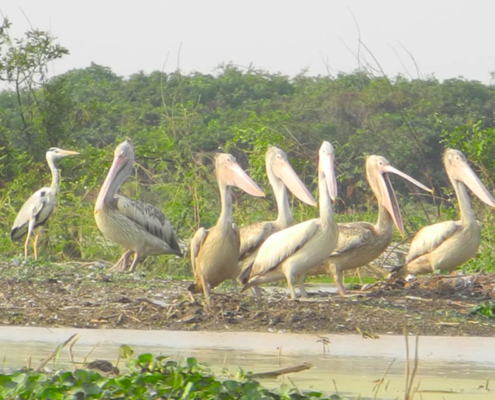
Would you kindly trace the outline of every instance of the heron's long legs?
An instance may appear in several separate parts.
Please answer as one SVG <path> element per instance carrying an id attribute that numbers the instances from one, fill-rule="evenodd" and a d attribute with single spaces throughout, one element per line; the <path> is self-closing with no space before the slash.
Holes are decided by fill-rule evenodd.
<path id="1" fill-rule="evenodd" d="M 35 235 L 33 246 L 34 252 L 34 259 L 37 260 L 37 247 L 38 239 L 40 235 L 40 232 L 36 232 L 38 233 Z"/>

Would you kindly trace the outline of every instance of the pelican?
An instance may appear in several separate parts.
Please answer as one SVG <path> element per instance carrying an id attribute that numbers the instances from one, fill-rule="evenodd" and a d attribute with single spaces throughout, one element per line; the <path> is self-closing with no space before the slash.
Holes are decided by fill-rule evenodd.
<path id="1" fill-rule="evenodd" d="M 321 146 L 319 152 L 318 182 L 319 194 L 319 207 L 320 217 L 291 226 L 268 237 L 259 250 L 255 260 L 248 280 L 242 290 L 264 283 L 286 278 L 291 298 L 295 300 L 296 296 L 293 284 L 293 277 L 304 274 L 312 267 L 319 264 L 329 257 L 337 242 L 338 236 L 338 229 L 332 209 L 331 201 L 335 199 L 337 194 L 337 186 L 333 164 L 334 160 L 334 149 L 329 142 L 324 141 Z"/>
<path id="2" fill-rule="evenodd" d="M 342 283 L 342 271 L 363 266 L 377 258 L 388 246 L 392 238 L 394 223 L 402 236 L 404 232 L 403 224 L 394 191 L 389 178 L 390 172 L 398 175 L 426 191 L 431 192 L 429 188 L 402 172 L 393 167 L 386 158 L 376 155 L 372 155 L 366 158 L 366 171 L 367 179 L 379 205 L 378 220 L 376 224 L 365 222 L 339 223 L 339 238 L 337 246 L 327 261 L 310 270 L 308 274 L 318 274 L 331 272 L 340 295 L 345 295 L 345 290 Z M 304 276 L 300 276 L 300 291 L 303 296 L 307 296 L 303 287 Z"/>
<path id="3" fill-rule="evenodd" d="M 274 146 L 269 146 L 265 156 L 266 173 L 274 192 L 278 211 L 278 218 L 274 221 L 264 221 L 240 228 L 240 237 L 239 270 L 242 271 L 238 278 L 241 283 L 245 284 L 249 275 L 254 260 L 261 244 L 273 233 L 286 228 L 291 225 L 293 221 L 292 214 L 290 209 L 286 187 L 297 197 L 302 201 L 309 205 L 315 206 L 316 202 L 311 194 L 299 178 L 292 168 L 288 160 L 285 152 Z M 258 287 L 254 287 L 258 295 L 260 294 Z"/>
<path id="4" fill-rule="evenodd" d="M 80 154 L 78 152 L 60 149 L 52 146 L 46 153 L 46 159 L 52 175 L 51 187 L 44 187 L 35 192 L 22 206 L 14 222 L 11 232 L 11 240 L 15 241 L 18 240 L 28 232 L 24 245 L 24 257 L 27 258 L 29 240 L 35 228 L 44 224 L 50 216 L 56 205 L 56 199 L 59 186 L 60 174 L 55 162 L 63 157 Z M 39 233 L 35 237 L 33 245 L 35 261 L 37 259 L 37 244 Z"/>
<path id="5" fill-rule="evenodd" d="M 122 256 L 112 269 L 123 271 L 127 270 L 129 266 L 129 258 L 133 252 L 134 257 L 128 272 L 134 272 L 137 264 L 149 256 L 168 254 L 182 255 L 174 232 L 169 221 L 161 211 L 150 205 L 115 194 L 119 188 L 132 171 L 134 160 L 134 151 L 130 141 L 126 140 L 115 149 L 113 162 L 109 172 L 101 188 L 96 201 L 94 212 L 96 224 L 104 236 L 126 249 Z"/>
<path id="6" fill-rule="evenodd" d="M 215 159 L 215 167 L 217 180 L 220 192 L 221 206 L 221 214 L 215 226 L 208 230 L 202 227 L 197 230 L 190 243 L 191 255 L 191 261 L 195 282 L 189 288 L 193 293 L 203 290 L 206 302 L 210 304 L 210 294 L 212 289 L 225 280 L 230 279 L 235 280 L 239 274 L 238 262 L 240 243 L 238 226 L 233 222 L 232 211 L 232 196 L 230 187 L 235 186 L 254 196 L 265 196 L 258 186 L 243 170 L 236 161 L 235 157 L 229 154 L 216 154 Z"/>
<path id="7" fill-rule="evenodd" d="M 443 160 L 446 172 L 456 193 L 459 205 L 461 219 L 457 221 L 445 221 L 421 228 L 414 237 L 407 255 L 405 265 L 398 271 L 398 275 L 403 276 L 407 274 L 423 274 L 438 270 L 443 271 L 451 271 L 471 258 L 475 255 L 480 244 L 481 238 L 480 228 L 472 209 L 466 187 L 470 189 L 480 200 L 491 207 L 495 207 L 494 199 L 470 167 L 463 153 L 453 149 L 446 149 L 443 156 Z"/>

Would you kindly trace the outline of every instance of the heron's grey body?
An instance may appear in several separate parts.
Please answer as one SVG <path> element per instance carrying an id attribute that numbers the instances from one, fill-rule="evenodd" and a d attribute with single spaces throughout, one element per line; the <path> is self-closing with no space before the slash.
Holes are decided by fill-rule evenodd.
<path id="1" fill-rule="evenodd" d="M 52 174 L 52 182 L 50 187 L 44 187 L 35 192 L 22 206 L 14 222 L 11 232 L 11 240 L 16 241 L 23 237 L 26 233 L 28 234 L 25 242 L 24 249 L 25 257 L 27 257 L 27 246 L 30 238 L 35 228 L 45 223 L 53 211 L 56 205 L 57 194 L 59 186 L 60 173 L 55 164 L 55 160 L 70 155 L 75 155 L 79 153 L 57 148 L 50 148 L 46 154 L 46 159 Z M 38 236 L 36 236 L 34 244 L 34 254 L 36 260 L 37 258 L 37 240 Z"/>

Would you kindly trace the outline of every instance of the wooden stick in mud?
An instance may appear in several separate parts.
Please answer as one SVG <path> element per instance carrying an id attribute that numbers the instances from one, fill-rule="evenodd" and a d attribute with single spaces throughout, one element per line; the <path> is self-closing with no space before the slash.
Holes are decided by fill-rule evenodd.
<path id="1" fill-rule="evenodd" d="M 299 365 L 283 368 L 277 370 L 252 374 L 248 375 L 248 378 L 256 379 L 263 378 L 271 378 L 278 377 L 278 376 L 290 373 L 298 372 L 312 368 L 312 364 L 308 363 L 304 363 Z"/>

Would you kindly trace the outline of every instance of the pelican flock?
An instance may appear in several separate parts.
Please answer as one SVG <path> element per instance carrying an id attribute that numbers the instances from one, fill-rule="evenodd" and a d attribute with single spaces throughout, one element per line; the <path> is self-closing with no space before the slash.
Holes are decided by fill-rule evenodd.
<path id="1" fill-rule="evenodd" d="M 336 200 L 337 192 L 337 185 L 334 168 L 334 160 L 335 156 L 333 146 L 325 140 L 321 146 L 319 152 L 318 174 L 319 208 L 320 217 L 297 224 L 269 236 L 259 249 L 243 291 L 253 286 L 285 278 L 289 289 L 291 299 L 295 299 L 296 295 L 293 284 L 294 277 L 305 274 L 308 270 L 328 258 L 336 245 L 339 233 L 332 209 L 332 200 Z"/>
<path id="2" fill-rule="evenodd" d="M 351 269 L 366 265 L 381 255 L 390 243 L 393 233 L 393 225 L 403 235 L 404 229 L 400 211 L 392 185 L 389 178 L 389 174 L 395 174 L 407 180 L 427 192 L 433 191 L 408 175 L 393 167 L 386 158 L 377 155 L 367 156 L 365 168 L 368 182 L 378 202 L 378 219 L 376 224 L 365 222 L 338 223 L 339 233 L 339 238 L 337 246 L 328 259 L 317 267 L 310 270 L 308 274 L 332 273 L 336 287 L 340 295 L 345 295 L 345 289 L 342 283 L 342 272 Z M 303 296 L 307 296 L 303 287 L 304 276 L 300 278 L 300 291 Z"/>
<path id="3" fill-rule="evenodd" d="M 94 209 L 94 215 L 97 226 L 105 237 L 127 249 L 112 269 L 123 271 L 128 270 L 133 273 L 137 264 L 142 261 L 148 256 L 154 256 L 164 254 L 182 255 L 175 234 L 169 221 L 161 211 L 151 205 L 130 199 L 116 194 L 121 185 L 132 172 L 134 160 L 134 150 L 129 140 L 126 140 L 115 149 L 113 162 L 109 172 L 99 192 Z M 129 259 L 133 252 L 134 256 L 132 263 L 129 268 Z"/>
<path id="4" fill-rule="evenodd" d="M 222 282 L 228 279 L 236 280 L 239 273 L 238 262 L 240 245 L 239 230 L 233 220 L 232 211 L 232 201 L 231 186 L 236 186 L 252 196 L 264 197 L 264 193 L 259 187 L 244 171 L 237 162 L 234 156 L 222 153 L 215 156 L 215 171 L 220 192 L 221 208 L 220 216 L 215 226 L 207 230 L 202 227 L 197 230 L 190 243 L 191 263 L 196 283 L 190 286 L 190 290 L 194 292 L 203 291 L 207 303 L 209 303 L 211 290 Z"/>
<path id="5" fill-rule="evenodd" d="M 51 187 L 44 187 L 33 193 L 23 205 L 18 213 L 13 225 L 10 236 L 13 241 L 20 240 L 27 232 L 27 236 L 24 245 L 24 257 L 27 258 L 29 240 L 35 228 L 44 225 L 56 206 L 57 193 L 59 188 L 60 174 L 55 162 L 66 156 L 78 155 L 78 152 L 52 147 L 46 153 L 46 159 L 52 175 Z M 34 240 L 33 247 L 35 260 L 37 260 L 37 243 L 39 234 L 37 234 Z"/>
<path id="6" fill-rule="evenodd" d="M 341 277 L 344 271 L 366 265 L 382 254 L 391 241 L 395 225 L 400 234 L 404 234 L 404 227 L 389 175 L 394 173 L 425 191 L 432 192 L 429 188 L 392 166 L 385 157 L 374 155 L 367 157 L 365 167 L 367 179 L 378 204 L 378 218 L 375 224 L 366 222 L 336 223 L 332 205 L 337 196 L 337 184 L 334 167 L 335 153 L 332 145 L 325 140 L 319 149 L 317 170 L 319 201 L 319 217 L 293 225 L 287 189 L 304 204 L 315 206 L 317 202 L 291 166 L 283 150 L 269 145 L 265 155 L 266 174 L 274 193 L 278 214 L 276 220 L 259 222 L 239 229 L 234 221 L 231 187 L 236 186 L 252 196 L 264 197 L 264 193 L 230 154 L 220 153 L 215 156 L 215 172 L 220 194 L 220 214 L 216 224 L 209 229 L 199 228 L 190 241 L 190 259 L 195 281 L 189 288 L 192 293 L 203 292 L 207 304 L 211 304 L 211 290 L 226 280 L 239 281 L 243 284 L 242 292 L 251 287 L 260 296 L 259 285 L 282 279 L 286 280 L 291 300 L 297 298 L 293 280 L 299 277 L 299 295 L 307 296 L 303 281 L 307 274 L 332 273 L 340 296 L 346 294 Z M 168 254 L 183 256 L 177 238 L 169 221 L 161 211 L 150 205 L 116 194 L 133 169 L 135 153 L 131 142 L 127 139 L 115 149 L 113 162 L 98 194 L 94 209 L 94 216 L 97 226 L 105 237 L 123 247 L 125 251 L 112 270 L 134 272 L 137 265 L 149 256 Z M 413 238 L 405 262 L 394 271 L 395 276 L 422 274 L 437 271 L 451 271 L 475 256 L 481 242 L 481 228 L 471 207 L 468 190 L 490 207 L 495 207 L 495 200 L 469 165 L 463 153 L 453 149 L 446 149 L 443 156 L 445 169 L 458 199 L 461 220 L 440 222 L 420 229 Z M 46 222 L 55 207 L 60 177 L 56 162 L 63 157 L 80 154 L 74 151 L 50 147 L 45 156 L 52 174 L 52 184 L 37 191 L 21 206 L 11 231 L 11 240 L 18 240 L 27 234 L 24 244 L 24 257 L 27 258 L 29 242 L 35 229 Z M 38 233 L 33 240 L 34 258 L 38 258 Z"/>

